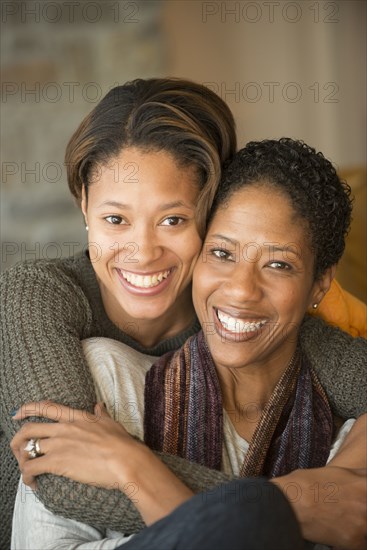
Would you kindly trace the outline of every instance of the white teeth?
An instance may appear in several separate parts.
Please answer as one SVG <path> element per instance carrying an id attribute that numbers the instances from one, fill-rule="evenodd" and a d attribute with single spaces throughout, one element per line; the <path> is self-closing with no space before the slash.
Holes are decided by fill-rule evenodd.
<path id="1" fill-rule="evenodd" d="M 154 287 L 161 283 L 163 279 L 167 278 L 171 271 L 169 270 L 152 275 L 153 276 L 147 275 L 143 276 L 130 273 L 126 272 L 120 270 L 120 272 L 124 278 L 126 280 L 132 285 L 141 288 L 147 288 Z"/>
<path id="2" fill-rule="evenodd" d="M 260 329 L 266 322 L 266 320 L 262 320 L 258 322 L 246 322 L 236 318 L 227 315 L 219 310 L 218 309 L 217 315 L 221 323 L 225 329 L 232 332 L 241 333 L 252 332 Z"/>

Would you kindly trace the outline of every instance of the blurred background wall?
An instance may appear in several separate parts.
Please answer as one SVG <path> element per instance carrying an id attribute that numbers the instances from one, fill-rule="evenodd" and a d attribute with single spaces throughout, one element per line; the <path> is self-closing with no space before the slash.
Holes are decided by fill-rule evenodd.
<path id="1" fill-rule="evenodd" d="M 1 262 L 3 270 L 19 260 L 65 256 L 84 248 L 86 239 L 82 218 L 67 189 L 63 156 L 68 139 L 81 120 L 111 87 L 137 77 L 178 76 L 193 79 L 213 89 L 228 103 L 236 119 L 240 147 L 248 140 L 289 136 L 302 139 L 323 152 L 349 180 L 356 197 L 355 217 L 347 249 L 338 276 L 344 286 L 366 301 L 366 44 L 366 4 L 365 0 L 237 1 L 219 1 L 205 2 L 195 0 L 155 1 L 63 1 L 26 1 L 2 0 L 1 5 L 1 55 L 2 73 L 1 96 Z"/>

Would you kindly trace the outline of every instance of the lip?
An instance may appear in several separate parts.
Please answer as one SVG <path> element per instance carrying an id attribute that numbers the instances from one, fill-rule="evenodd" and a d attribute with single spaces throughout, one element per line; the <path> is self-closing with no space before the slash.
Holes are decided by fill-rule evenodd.
<path id="1" fill-rule="evenodd" d="M 264 316 L 260 317 L 258 313 L 247 311 L 249 310 L 240 311 L 230 309 L 232 308 L 213 307 L 212 309 L 213 313 L 214 327 L 217 334 L 224 340 L 239 343 L 254 340 L 261 334 L 268 321 Z M 223 326 L 218 317 L 217 312 L 218 309 L 224 313 L 234 318 L 243 319 L 249 319 L 249 322 L 254 321 L 266 321 L 261 327 L 252 331 L 241 333 L 236 333 L 228 330 Z"/>
<path id="2" fill-rule="evenodd" d="M 145 276 L 149 276 L 161 273 L 168 271 L 172 271 L 174 269 L 172 268 L 173 267 L 164 269 L 151 271 L 133 271 L 116 267 L 115 269 L 120 272 L 123 272 L 128 273 L 132 275 Z"/>
<path id="3" fill-rule="evenodd" d="M 259 315 L 258 311 L 252 311 L 248 309 L 242 309 L 236 308 L 236 309 L 228 307 L 222 307 L 214 306 L 213 308 L 216 312 L 219 310 L 229 316 L 234 318 L 243 319 L 241 320 L 248 319 L 251 323 L 251 321 L 255 321 L 255 322 L 264 320 L 267 317 L 263 315 Z"/>
<path id="4" fill-rule="evenodd" d="M 164 270 L 158 271 L 142 272 L 130 271 L 123 269 L 115 268 L 120 283 L 128 292 L 137 296 L 151 297 L 159 294 L 166 290 L 166 288 L 170 285 L 175 268 L 171 268 Z M 145 287 L 137 287 L 128 282 L 122 275 L 122 270 L 126 273 L 143 276 L 148 276 L 165 271 L 170 271 L 169 275 L 164 279 L 157 285 L 153 287 L 143 288 Z"/>

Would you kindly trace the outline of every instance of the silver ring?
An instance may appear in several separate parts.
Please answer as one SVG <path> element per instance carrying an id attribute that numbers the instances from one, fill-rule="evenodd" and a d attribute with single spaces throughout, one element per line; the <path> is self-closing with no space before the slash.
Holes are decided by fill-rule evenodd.
<path id="1" fill-rule="evenodd" d="M 41 456 L 43 453 L 41 452 L 40 445 L 40 439 L 36 439 L 34 444 L 35 450 L 37 454 L 37 456 Z"/>
<path id="2" fill-rule="evenodd" d="M 40 439 L 30 439 L 27 444 L 24 450 L 28 452 L 29 457 L 33 459 L 39 456 L 41 456 L 40 443 Z"/>

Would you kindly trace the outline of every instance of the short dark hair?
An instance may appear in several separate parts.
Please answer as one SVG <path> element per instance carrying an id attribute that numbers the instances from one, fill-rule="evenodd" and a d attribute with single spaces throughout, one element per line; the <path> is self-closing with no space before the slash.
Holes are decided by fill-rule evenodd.
<path id="1" fill-rule="evenodd" d="M 211 213 L 212 218 L 217 209 L 225 205 L 234 193 L 246 186 L 255 185 L 270 185 L 284 193 L 290 200 L 295 211 L 305 225 L 315 257 L 314 275 L 317 279 L 325 270 L 338 262 L 342 255 L 345 247 L 345 238 L 350 227 L 352 207 L 351 190 L 348 184 L 339 178 L 331 162 L 325 158 L 323 154 L 303 142 L 287 138 L 276 140 L 267 140 L 249 143 L 242 149 L 225 165 L 221 180 Z"/>
<path id="2" fill-rule="evenodd" d="M 87 190 L 92 181 L 93 170 L 100 164 L 104 165 L 127 147 L 136 147 L 148 152 L 164 150 L 171 154 L 180 165 L 193 166 L 197 169 L 200 186 L 200 194 L 197 203 L 197 218 L 198 228 L 203 237 L 208 216 L 220 178 L 222 164 L 236 152 L 235 124 L 231 111 L 221 98 L 204 86 L 187 80 L 172 78 L 154 78 L 145 80 L 138 79 L 112 89 L 107 94 L 85 118 L 73 135 L 67 146 L 65 158 L 69 188 L 80 205 L 83 185 Z"/>

